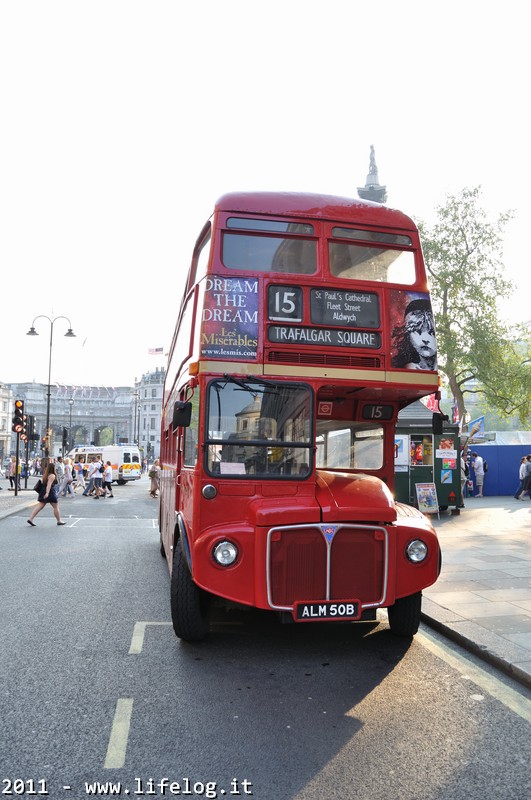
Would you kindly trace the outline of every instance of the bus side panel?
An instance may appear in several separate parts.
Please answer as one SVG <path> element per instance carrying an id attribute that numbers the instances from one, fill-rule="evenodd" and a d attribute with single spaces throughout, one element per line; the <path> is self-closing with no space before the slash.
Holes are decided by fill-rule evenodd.
<path id="1" fill-rule="evenodd" d="M 190 548 L 190 552 L 194 552 L 193 546 L 195 531 L 195 521 L 198 520 L 198 513 L 196 514 L 194 509 L 195 505 L 199 506 L 201 497 L 196 485 L 194 497 L 194 486 L 195 478 L 193 468 L 182 468 L 178 474 L 177 478 L 179 485 L 176 499 L 178 512 L 181 516 L 184 524 L 185 532 Z"/>

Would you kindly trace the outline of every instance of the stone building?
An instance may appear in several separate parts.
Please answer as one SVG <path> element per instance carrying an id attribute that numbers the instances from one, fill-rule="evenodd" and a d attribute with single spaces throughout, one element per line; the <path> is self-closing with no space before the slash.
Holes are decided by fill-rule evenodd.
<path id="1" fill-rule="evenodd" d="M 160 445 L 161 415 L 165 369 L 158 369 L 154 371 L 145 373 L 140 381 L 136 382 L 133 394 L 134 404 L 134 420 L 133 424 L 134 438 L 143 454 L 150 460 L 160 457 Z"/>
<path id="2" fill-rule="evenodd" d="M 3 467 L 4 459 L 11 454 L 11 433 L 13 410 L 13 396 L 9 387 L 0 383 L 0 469 Z"/>
<path id="3" fill-rule="evenodd" d="M 62 450 L 63 431 L 66 430 L 67 451 L 75 444 L 79 445 L 124 443 L 133 441 L 132 410 L 134 405 L 133 388 L 126 387 L 80 386 L 53 384 L 50 388 L 50 411 L 49 415 L 51 435 L 49 449 L 51 455 L 60 455 Z M 31 454 L 42 455 L 42 441 L 46 434 L 46 426 L 48 385 L 39 382 L 9 384 L 12 398 L 24 400 L 24 413 L 35 417 L 35 432 L 39 436 L 31 447 Z M 13 435 L 10 451 L 14 453 L 15 440 Z"/>
<path id="4" fill-rule="evenodd" d="M 63 452 L 63 433 L 66 440 L 65 453 L 75 445 L 93 445 L 138 443 L 144 457 L 152 459 L 160 456 L 160 438 L 161 408 L 165 370 L 158 369 L 143 375 L 140 381 L 135 381 L 134 387 L 86 386 L 55 384 L 50 386 L 49 416 L 51 435 L 49 446 L 50 455 L 57 456 Z M 15 453 L 16 439 L 10 430 L 14 399 L 24 400 L 24 414 L 34 416 L 35 422 L 34 430 L 38 437 L 30 446 L 30 456 L 39 456 L 43 454 L 43 439 L 46 434 L 46 424 L 48 400 L 48 385 L 34 382 L 0 385 L 0 457 Z"/>

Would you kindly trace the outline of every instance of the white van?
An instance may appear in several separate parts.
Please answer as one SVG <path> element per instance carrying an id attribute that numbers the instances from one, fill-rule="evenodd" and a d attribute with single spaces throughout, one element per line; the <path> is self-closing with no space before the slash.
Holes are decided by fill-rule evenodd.
<path id="1" fill-rule="evenodd" d="M 87 464 L 96 456 L 105 463 L 110 460 L 112 467 L 112 479 L 119 484 L 123 484 L 128 481 L 140 479 L 141 475 L 141 459 L 140 452 L 137 446 L 133 444 L 127 444 L 125 445 L 112 445 L 100 447 L 92 446 L 78 446 L 74 448 L 68 453 L 68 457 L 74 461 L 83 464 Z"/>

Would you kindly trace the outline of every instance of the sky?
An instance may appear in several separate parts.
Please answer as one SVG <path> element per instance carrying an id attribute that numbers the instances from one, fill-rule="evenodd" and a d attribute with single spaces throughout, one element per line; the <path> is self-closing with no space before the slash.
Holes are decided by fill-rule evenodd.
<path id="1" fill-rule="evenodd" d="M 1 315 L 0 382 L 48 382 L 50 333 L 53 329 L 51 382 L 72 385 L 131 386 L 141 375 L 165 364 L 165 356 L 149 355 L 149 349 L 169 348 L 194 243 L 218 196 L 240 190 L 310 191 L 356 198 L 369 172 L 370 145 L 374 145 L 380 182 L 387 187 L 388 204 L 415 218 L 433 223 L 437 206 L 466 187 L 482 186 L 482 204 L 493 220 L 502 212 L 515 211 L 505 235 L 504 264 L 518 291 L 502 305 L 502 315 L 517 321 L 530 320 L 531 268 L 525 257 L 525 233 L 531 215 L 528 35 L 522 4 L 448 0 L 444 5 L 418 1 L 361 3 L 350 0 L 275 0 L 202 0 L 201 4 L 162 0 L 28 0 L 0 3 L 0 215 Z M 25 336 L 36 316 L 37 337 Z M 76 338 L 62 336 L 71 326 Z"/>

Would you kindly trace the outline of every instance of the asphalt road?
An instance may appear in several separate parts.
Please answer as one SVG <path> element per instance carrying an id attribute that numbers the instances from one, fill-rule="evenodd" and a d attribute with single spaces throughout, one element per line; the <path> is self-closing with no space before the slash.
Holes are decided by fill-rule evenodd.
<path id="1" fill-rule="evenodd" d="M 210 636 L 198 646 L 179 642 L 172 632 L 169 611 L 169 576 L 159 549 L 156 502 L 148 498 L 146 479 L 133 486 L 116 487 L 114 501 L 77 497 L 60 504 L 67 525 L 59 528 L 48 509 L 29 528 L 26 511 L 0 520 L 0 792 L 8 797 L 47 793 L 50 798 L 81 798 L 113 792 L 122 796 L 250 797 L 268 800 L 339 798 L 347 800 L 528 800 L 531 795 L 531 703 L 528 691 L 423 627 L 412 643 L 392 637 L 385 622 L 368 626 L 280 625 L 272 615 L 256 612 L 218 613 Z"/>

